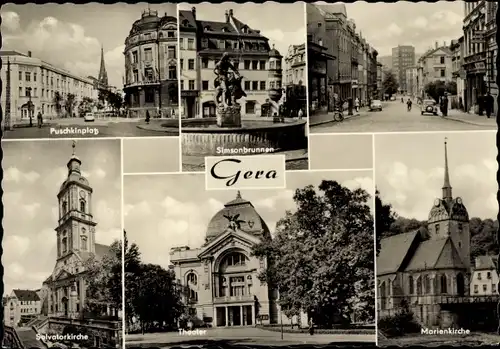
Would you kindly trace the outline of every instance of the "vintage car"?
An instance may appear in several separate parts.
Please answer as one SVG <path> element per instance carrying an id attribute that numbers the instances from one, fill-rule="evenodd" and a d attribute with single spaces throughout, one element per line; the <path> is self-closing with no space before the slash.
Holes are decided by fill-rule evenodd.
<path id="1" fill-rule="evenodd" d="M 421 115 L 424 115 L 424 113 L 436 115 L 438 115 L 438 108 L 437 103 L 433 100 L 423 100 L 423 101 L 420 106 L 421 111 Z"/>
<path id="2" fill-rule="evenodd" d="M 95 121 L 95 118 L 94 113 L 89 112 L 84 115 L 84 121 L 87 122 L 91 122 Z"/>
<path id="3" fill-rule="evenodd" d="M 369 109 L 370 107 L 370 111 L 382 111 L 382 102 L 379 100 L 372 100 Z"/>

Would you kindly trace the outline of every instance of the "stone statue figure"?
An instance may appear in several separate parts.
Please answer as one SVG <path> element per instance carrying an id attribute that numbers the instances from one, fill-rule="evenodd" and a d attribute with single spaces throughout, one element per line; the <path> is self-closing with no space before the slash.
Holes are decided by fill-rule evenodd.
<path id="1" fill-rule="evenodd" d="M 244 223 L 245 221 L 239 219 L 240 214 L 237 214 L 232 216 L 230 215 L 224 215 L 225 218 L 228 219 L 229 223 L 228 228 L 231 230 L 235 231 L 241 229 L 241 223 Z"/>
<path id="2" fill-rule="evenodd" d="M 222 105 L 225 107 L 235 105 L 237 100 L 246 96 L 246 95 L 241 86 L 242 76 L 240 75 L 238 70 L 232 62 L 227 51 L 222 56 L 221 60 L 215 65 L 214 72 L 216 76 L 214 83 L 216 90 L 215 101 L 216 105 Z"/>

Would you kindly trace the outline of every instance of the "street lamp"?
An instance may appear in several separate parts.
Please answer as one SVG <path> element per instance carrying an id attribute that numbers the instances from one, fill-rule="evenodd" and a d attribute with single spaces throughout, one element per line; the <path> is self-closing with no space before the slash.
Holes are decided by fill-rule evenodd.
<path id="1" fill-rule="evenodd" d="M 31 87 L 26 87 L 26 94 L 27 94 L 29 98 L 28 105 L 28 114 L 30 122 L 30 127 L 34 126 L 33 125 L 32 123 L 33 113 L 33 106 L 31 97 L 32 97 L 31 93 L 32 89 Z"/>

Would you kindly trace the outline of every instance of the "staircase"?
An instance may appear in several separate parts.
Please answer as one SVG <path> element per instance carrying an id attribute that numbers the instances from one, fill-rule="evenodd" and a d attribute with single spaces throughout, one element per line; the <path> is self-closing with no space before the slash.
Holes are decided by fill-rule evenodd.
<path id="1" fill-rule="evenodd" d="M 39 316 L 27 323 L 26 326 L 27 327 L 33 328 L 33 327 L 37 329 L 44 326 L 47 321 L 48 321 L 48 317 L 44 315 L 39 315 Z"/>

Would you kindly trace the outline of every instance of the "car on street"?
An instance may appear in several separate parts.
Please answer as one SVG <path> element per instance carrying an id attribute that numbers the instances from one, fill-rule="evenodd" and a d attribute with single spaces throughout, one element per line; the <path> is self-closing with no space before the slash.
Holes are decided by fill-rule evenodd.
<path id="1" fill-rule="evenodd" d="M 396 97 L 395 96 L 391 96 L 390 99 L 391 101 L 395 101 L 396 99 Z"/>
<path id="2" fill-rule="evenodd" d="M 84 121 L 87 122 L 94 122 L 95 120 L 95 118 L 94 113 L 89 112 L 84 115 Z"/>
<path id="3" fill-rule="evenodd" d="M 420 106 L 421 111 L 421 115 L 427 114 L 438 115 L 438 110 L 437 103 L 433 100 L 423 100 L 423 101 Z"/>
<path id="4" fill-rule="evenodd" d="M 370 106 L 370 111 L 382 111 L 382 102 L 379 100 L 372 100 Z"/>

